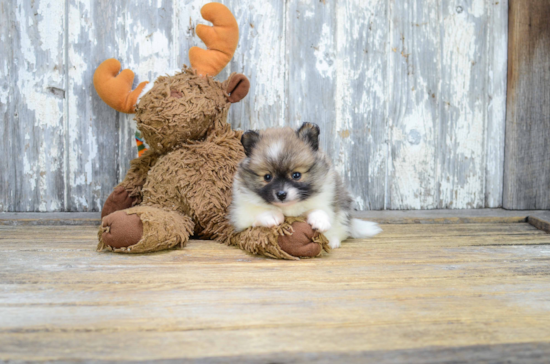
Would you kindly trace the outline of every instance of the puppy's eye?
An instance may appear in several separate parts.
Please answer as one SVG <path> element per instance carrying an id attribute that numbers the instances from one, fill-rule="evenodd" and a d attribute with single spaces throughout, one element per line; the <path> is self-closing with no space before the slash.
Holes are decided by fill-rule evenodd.
<path id="1" fill-rule="evenodd" d="M 292 178 L 295 180 L 299 180 L 301 178 L 302 174 L 299 172 L 293 172 L 292 174 Z"/>
<path id="2" fill-rule="evenodd" d="M 268 174 L 266 174 L 265 176 L 264 174 L 264 179 L 266 182 L 270 182 L 272 179 L 272 175 Z"/>

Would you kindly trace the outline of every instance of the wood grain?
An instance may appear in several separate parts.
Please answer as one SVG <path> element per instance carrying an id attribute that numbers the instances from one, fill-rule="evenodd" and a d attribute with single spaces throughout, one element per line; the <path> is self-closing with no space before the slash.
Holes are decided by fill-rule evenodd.
<path id="1" fill-rule="evenodd" d="M 389 14 L 391 29 L 389 35 L 388 66 L 391 71 L 389 75 L 387 91 L 388 97 L 388 119 L 390 158 L 388 173 L 388 194 L 386 208 L 391 209 L 437 208 L 440 201 L 438 178 L 441 174 L 444 161 L 438 159 L 441 152 L 438 147 L 441 106 L 440 84 L 443 76 L 441 71 L 444 66 L 441 59 L 443 47 L 440 31 L 446 27 L 440 18 L 441 6 L 440 1 L 411 1 L 390 3 Z M 452 176 L 446 175 L 450 180 Z"/>
<path id="2" fill-rule="evenodd" d="M 0 4 L 0 48 L 3 50 L 0 54 L 0 138 L 3 142 L 0 145 L 0 153 L 4 156 L 11 155 L 14 146 L 13 141 L 13 117 L 15 105 L 12 100 L 14 79 L 13 70 L 13 60 L 12 41 L 9 36 L 14 22 L 11 20 L 13 13 L 7 9 L 9 4 L 3 0 Z M 0 211 L 9 211 L 10 207 L 10 203 L 14 200 L 15 188 L 15 175 L 12 173 L 0 173 Z M 15 158 L 0 158 L 0 171 L 15 171 Z"/>
<path id="3" fill-rule="evenodd" d="M 542 0 L 519 1 L 510 0 L 509 38 L 508 89 L 506 127 L 506 148 L 504 188 L 504 207 L 511 209 L 550 209 L 550 159 L 547 154 L 550 147 L 550 129 L 549 125 L 550 105 L 550 25 L 548 21 L 550 14 L 550 2 Z"/>
<path id="4" fill-rule="evenodd" d="M 482 223 L 507 223 L 526 222 L 529 216 L 533 216 L 550 223 L 550 213 L 546 210 L 528 210 L 524 211 L 518 210 L 486 209 L 460 210 L 411 210 L 361 211 L 352 212 L 353 217 L 385 224 L 453 224 Z M 56 213 L 0 213 L 0 225 L 100 225 L 100 212 L 92 212 L 70 213 L 60 212 Z"/>
<path id="5" fill-rule="evenodd" d="M 295 1 L 287 3 L 286 40 L 287 61 L 289 65 L 287 87 L 288 99 L 288 111 L 285 124 L 296 128 L 304 122 L 315 122 L 321 127 L 321 148 L 327 149 L 329 140 L 336 137 L 329 133 L 325 125 L 331 125 L 336 118 L 336 59 L 337 55 L 336 40 L 336 3 L 323 1 Z"/>
<path id="6" fill-rule="evenodd" d="M 457 4 L 456 0 L 441 1 L 442 30 L 441 45 L 441 78 L 448 81 L 441 83 L 440 100 L 440 133 L 438 137 L 439 149 L 437 155 L 440 173 L 436 173 L 439 180 L 439 195 L 438 208 L 479 208 L 485 205 L 485 197 L 483 191 L 485 187 L 485 168 L 481 169 L 477 166 L 495 162 L 485 160 L 485 134 L 486 130 L 485 109 L 486 84 L 479 84 L 478 79 L 487 72 L 486 63 L 488 61 L 486 51 L 487 14 L 483 6 L 484 2 L 473 2 Z"/>
<path id="7" fill-rule="evenodd" d="M 486 90 L 482 95 L 484 99 L 484 109 L 486 113 L 485 152 L 485 207 L 493 208 L 502 206 L 503 194 L 505 132 L 506 106 L 507 78 L 502 76 L 507 73 L 508 17 L 508 0 L 504 1 L 486 1 L 485 6 L 487 13 L 485 18 L 488 23 L 486 29 L 485 50 L 487 59 L 485 74 L 487 78 Z"/>
<path id="8" fill-rule="evenodd" d="M 243 359 L 272 357 L 287 353 L 291 358 L 308 355 L 359 356 L 413 350 L 419 355 L 435 348 L 450 350 L 476 346 L 479 354 L 501 352 L 503 344 L 520 346 L 529 343 L 539 343 L 528 349 L 518 349 L 518 353 L 538 353 L 550 343 L 550 283 L 549 254 L 550 236 L 526 223 L 510 224 L 384 225 L 384 233 L 371 240 L 349 240 L 340 248 L 321 258 L 290 262 L 251 256 L 237 249 L 206 241 L 192 240 L 186 249 L 153 254 L 132 256 L 94 252 L 96 228 L 90 227 L 32 227 L 0 226 L 0 285 L 0 360 L 138 360 L 208 358 L 215 360 L 231 357 Z M 407 362 L 403 357 L 392 362 Z"/>
<path id="9" fill-rule="evenodd" d="M 98 65 L 106 59 L 120 56 L 116 41 L 124 33 L 115 20 L 120 16 L 121 8 L 116 2 L 102 2 L 83 0 L 71 0 L 68 4 L 68 54 L 68 88 L 67 133 L 66 137 L 68 149 L 66 154 L 67 174 L 67 205 L 65 211 L 100 211 L 113 186 L 117 184 L 119 179 L 118 172 L 120 163 L 117 157 L 119 153 L 119 131 L 121 115 L 105 104 L 99 97 L 90 81 Z"/>
<path id="10" fill-rule="evenodd" d="M 3 128 L 2 142 L 4 154 L 3 158 L 11 159 L 2 170 L 3 182 L 0 187 L 2 199 L 1 203 L 3 211 L 56 211 L 64 208 L 65 175 L 64 171 L 65 135 L 64 115 L 65 105 L 65 85 L 67 78 L 65 71 L 64 53 L 65 6 L 63 2 L 46 0 L 29 2 L 5 1 L 0 4 L 6 23 L 2 25 L 2 36 L 4 44 L 11 43 L 6 49 L 2 48 L 4 72 L 9 68 L 8 89 L 2 92 L 2 104 L 9 104 L 2 120 Z"/>
<path id="11" fill-rule="evenodd" d="M 527 220 L 530 224 L 540 230 L 550 233 L 550 212 L 548 211 L 547 211 L 543 213 L 534 214 L 530 215 Z"/>
<path id="12" fill-rule="evenodd" d="M 391 50 L 389 61 L 394 72 L 389 77 L 389 113 L 391 153 L 389 192 L 387 207 L 393 209 L 497 207 L 501 205 L 502 187 L 502 165 L 503 155 L 505 80 L 493 76 L 504 73 L 506 40 L 501 33 L 506 23 L 506 2 L 467 2 L 458 4 L 453 1 L 412 1 L 393 4 L 390 8 L 392 27 L 390 44 Z M 487 80 L 480 84 L 479 79 Z"/>
<path id="13" fill-rule="evenodd" d="M 288 104 L 287 76 L 286 74 L 288 66 L 285 50 L 285 11 L 288 2 L 277 0 L 247 1 L 235 0 L 226 0 L 222 2 L 233 11 L 240 26 L 240 36 L 239 45 L 232 60 L 226 70 L 226 75 L 221 75 L 222 80 L 228 77 L 229 73 L 236 72 L 245 74 L 251 81 L 251 87 L 246 98 L 240 102 L 231 106 L 229 117 L 229 121 L 234 128 L 243 130 L 256 129 L 289 125 L 289 121 L 284 114 Z"/>
<path id="14" fill-rule="evenodd" d="M 388 167 L 388 146 L 389 132 L 386 121 L 387 103 L 387 92 L 390 82 L 388 78 L 392 71 L 388 70 L 386 36 L 390 33 L 391 25 L 388 21 L 389 2 L 385 1 L 358 1 L 340 2 L 336 8 L 337 25 L 336 34 L 336 91 L 335 98 L 336 114 L 333 119 L 329 118 L 322 127 L 326 139 L 326 148 L 336 168 L 353 195 L 356 208 L 360 210 L 380 210 L 386 208 L 386 194 L 389 181 L 387 177 Z"/>

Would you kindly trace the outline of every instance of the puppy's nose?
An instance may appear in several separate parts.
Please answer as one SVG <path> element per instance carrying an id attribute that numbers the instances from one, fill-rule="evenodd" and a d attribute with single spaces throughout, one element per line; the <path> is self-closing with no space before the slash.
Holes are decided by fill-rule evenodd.
<path id="1" fill-rule="evenodd" d="M 287 195 L 287 192 L 283 191 L 278 191 L 276 194 L 277 198 L 281 201 L 284 201 Z"/>

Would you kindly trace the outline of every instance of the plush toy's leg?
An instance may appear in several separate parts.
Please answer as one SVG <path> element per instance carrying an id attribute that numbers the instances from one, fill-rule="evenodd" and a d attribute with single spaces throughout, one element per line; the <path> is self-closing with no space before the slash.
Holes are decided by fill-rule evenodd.
<path id="1" fill-rule="evenodd" d="M 328 252 L 330 250 L 327 239 L 321 234 L 313 230 L 309 224 L 300 218 L 287 218 L 283 224 L 274 228 L 268 228 L 260 227 L 247 229 L 239 233 L 233 235 L 230 239 L 230 244 L 235 245 L 244 250 L 252 254 L 259 254 L 274 258 L 286 259 L 310 258 L 320 256 L 323 250 Z"/>
<path id="2" fill-rule="evenodd" d="M 143 253 L 168 249 L 178 246 L 184 247 L 193 231 L 194 224 L 191 218 L 180 213 L 151 206 L 136 206 L 125 210 L 117 211 L 103 218 L 98 234 L 99 238 L 98 250 L 109 249 L 116 252 L 133 253 Z"/>

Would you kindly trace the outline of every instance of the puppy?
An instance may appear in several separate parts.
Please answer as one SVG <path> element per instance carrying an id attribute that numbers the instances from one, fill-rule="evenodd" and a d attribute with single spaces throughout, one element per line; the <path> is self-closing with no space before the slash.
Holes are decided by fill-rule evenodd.
<path id="1" fill-rule="evenodd" d="M 377 234 L 382 231 L 376 223 L 354 219 L 350 217 L 352 200 L 326 155 L 319 148 L 319 127 L 311 123 L 305 123 L 297 130 L 286 128 L 274 128 L 259 132 L 249 131 L 243 134 L 241 141 L 245 151 L 246 157 L 240 164 L 233 183 L 233 199 L 230 208 L 230 221 L 238 232 L 252 226 L 272 227 L 281 224 L 286 216 L 304 216 L 312 227 L 325 235 L 331 248 L 338 248 L 343 240 L 350 236 L 354 238 L 366 238 Z"/>

